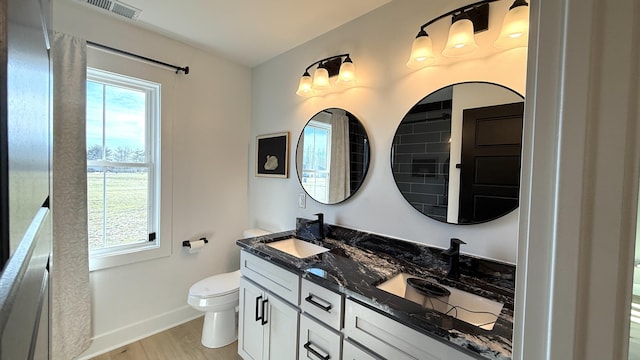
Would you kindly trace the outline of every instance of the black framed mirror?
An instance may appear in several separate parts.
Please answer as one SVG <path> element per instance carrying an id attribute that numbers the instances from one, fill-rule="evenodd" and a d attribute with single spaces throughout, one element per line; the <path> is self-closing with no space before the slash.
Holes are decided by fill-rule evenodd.
<path id="1" fill-rule="evenodd" d="M 391 153 L 391 165 L 395 182 L 405 199 L 416 209 L 425 215 L 436 220 L 452 224 L 473 224 L 487 222 L 505 215 L 518 207 L 519 193 L 524 98 L 512 89 L 496 84 L 484 82 L 466 82 L 447 86 L 426 96 L 410 109 L 400 123 L 394 137 Z"/>
<path id="2" fill-rule="evenodd" d="M 325 204 L 336 204 L 344 201 L 357 192 L 364 180 L 368 170 L 370 149 L 368 137 L 365 129 L 359 119 L 346 110 L 338 108 L 328 108 L 317 113 L 309 120 L 303 129 L 297 144 L 296 155 L 296 168 L 299 181 L 306 193 L 315 201 Z"/>

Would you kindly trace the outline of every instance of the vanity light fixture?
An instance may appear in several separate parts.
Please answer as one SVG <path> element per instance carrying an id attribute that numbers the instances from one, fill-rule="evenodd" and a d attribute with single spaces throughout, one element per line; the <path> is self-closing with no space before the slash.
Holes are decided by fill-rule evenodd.
<path id="1" fill-rule="evenodd" d="M 297 96 L 307 97 L 319 94 L 331 88 L 331 78 L 337 75 L 337 79 L 333 85 L 345 87 L 352 86 L 355 82 L 355 67 L 348 53 L 333 56 L 317 61 L 308 66 L 300 79 L 298 89 L 296 92 Z M 317 67 L 312 78 L 309 72 L 310 69 L 317 65 Z"/>
<path id="2" fill-rule="evenodd" d="M 475 34 L 488 29 L 489 21 L 489 3 L 499 0 L 484 0 L 452 10 L 433 19 L 422 25 L 412 45 L 412 50 L 407 66 L 411 68 L 422 68 L 432 65 L 435 58 L 431 39 L 425 29 L 430 25 L 442 19 L 450 17 L 452 22 L 449 31 L 448 40 L 441 54 L 446 57 L 454 57 L 466 55 L 476 50 L 478 46 L 475 42 Z M 526 0 L 515 0 L 504 19 L 499 38 L 495 41 L 494 46 L 500 49 L 508 49 L 527 45 L 528 37 L 528 21 L 529 15 L 528 4 Z"/>

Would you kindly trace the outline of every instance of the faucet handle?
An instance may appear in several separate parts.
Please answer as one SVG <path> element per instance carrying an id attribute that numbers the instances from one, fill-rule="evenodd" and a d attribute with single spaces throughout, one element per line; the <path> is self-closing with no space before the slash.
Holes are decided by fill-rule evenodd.
<path id="1" fill-rule="evenodd" d="M 465 244 L 467 243 L 457 238 L 451 238 L 450 241 L 450 246 L 453 247 L 459 247 L 459 245 Z"/>
<path id="2" fill-rule="evenodd" d="M 324 214 L 322 213 L 317 213 L 313 215 L 317 216 L 318 220 L 323 221 Z"/>
<path id="3" fill-rule="evenodd" d="M 460 245 L 465 244 L 467 244 L 465 242 L 457 238 L 451 238 L 450 241 L 450 247 L 442 252 L 443 255 L 452 256 L 450 255 L 455 255 L 459 254 Z"/>

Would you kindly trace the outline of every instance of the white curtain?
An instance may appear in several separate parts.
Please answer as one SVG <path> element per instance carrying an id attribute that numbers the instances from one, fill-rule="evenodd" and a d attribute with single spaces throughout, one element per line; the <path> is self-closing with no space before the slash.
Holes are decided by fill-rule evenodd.
<path id="1" fill-rule="evenodd" d="M 89 281 L 87 220 L 86 151 L 85 119 L 86 113 L 86 41 L 64 34 L 54 33 L 51 52 L 53 67 L 53 113 L 52 190 L 51 205 L 53 224 L 53 250 L 51 276 L 52 315 L 52 360 L 65 360 L 75 358 L 89 346 L 91 341 L 91 305 Z"/>
<path id="2" fill-rule="evenodd" d="M 330 179 L 329 202 L 334 203 L 340 202 L 347 198 L 350 194 L 350 163 L 349 140 L 349 119 L 345 114 L 341 114 L 334 111 L 331 116 L 331 150 L 330 173 Z"/>

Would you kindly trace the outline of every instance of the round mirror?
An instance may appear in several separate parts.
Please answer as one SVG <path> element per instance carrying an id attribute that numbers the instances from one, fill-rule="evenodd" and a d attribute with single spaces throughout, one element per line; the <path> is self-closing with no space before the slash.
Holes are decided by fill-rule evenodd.
<path id="1" fill-rule="evenodd" d="M 518 207 L 524 98 L 513 90 L 496 84 L 481 82 L 468 82 L 447 86 L 425 97 L 412 107 L 402 120 L 395 134 L 392 147 L 391 162 L 395 182 L 403 196 L 414 208 L 433 219 L 453 224 L 472 224 L 485 222 L 501 217 Z"/>
<path id="2" fill-rule="evenodd" d="M 313 116 L 304 127 L 297 144 L 296 156 L 297 174 L 301 184 L 307 194 L 316 201 L 325 204 L 335 204 L 346 200 L 358 190 L 365 178 L 369 164 L 369 144 L 367 135 L 363 125 L 354 115 L 342 109 L 336 108 L 330 108 L 321 111 Z"/>

